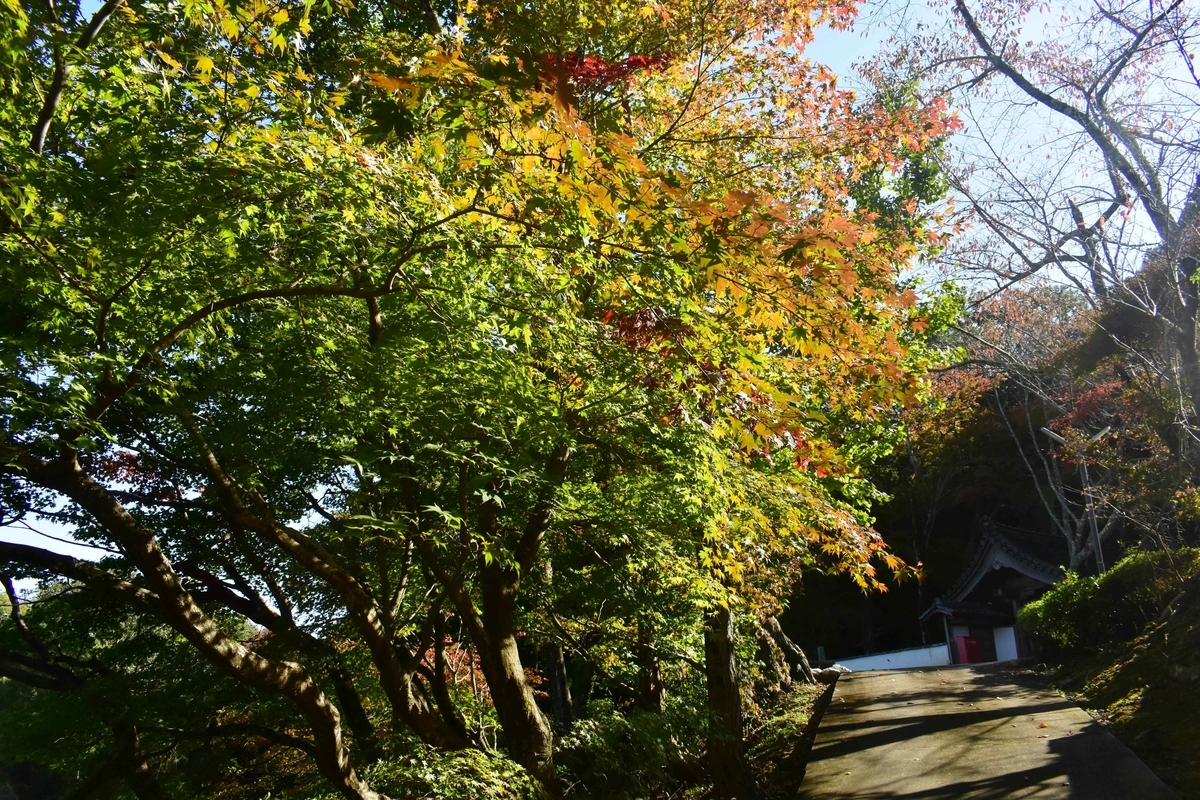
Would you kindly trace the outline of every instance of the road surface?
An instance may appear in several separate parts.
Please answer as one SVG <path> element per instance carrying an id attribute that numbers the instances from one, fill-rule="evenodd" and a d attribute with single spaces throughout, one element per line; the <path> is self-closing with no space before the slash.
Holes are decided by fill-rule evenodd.
<path id="1" fill-rule="evenodd" d="M 1179 800 L 1134 754 L 1087 714 L 1027 673 L 1008 665 L 975 665 L 895 671 L 852 673 L 842 677 L 819 729 L 799 797 L 811 800 L 906 798 L 917 800 L 1032 798 L 1039 800 Z"/>

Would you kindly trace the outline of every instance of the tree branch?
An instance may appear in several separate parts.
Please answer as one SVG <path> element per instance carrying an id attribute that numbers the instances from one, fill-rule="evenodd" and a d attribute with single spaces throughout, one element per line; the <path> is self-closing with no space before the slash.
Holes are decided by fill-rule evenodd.
<path id="1" fill-rule="evenodd" d="M 515 551 L 515 558 L 520 570 L 521 577 L 527 575 L 531 570 L 552 515 L 555 494 L 564 477 L 571 450 L 566 444 L 559 444 L 551 454 L 547 468 L 547 485 L 543 490 L 531 512 L 525 529 Z"/>
<path id="2" fill-rule="evenodd" d="M 42 154 L 49 129 L 65 89 L 67 75 L 69 70 L 68 60 L 73 53 L 61 54 L 56 51 L 55 70 L 32 133 L 29 146 L 34 153 Z M 108 20 L 126 0 L 107 0 L 96 13 L 71 49 L 75 52 L 82 52 L 93 43 Z"/>
<path id="3" fill-rule="evenodd" d="M 955 0 L 955 7 L 972 37 L 997 71 L 1009 78 L 1018 88 L 1033 100 L 1078 124 L 1136 191 L 1164 243 L 1173 240 L 1174 223 L 1166 212 L 1161 197 L 1153 192 L 1146 178 L 1108 138 L 1102 128 L 1083 111 L 1037 87 L 1003 58 L 1003 54 L 997 54 L 963 0 Z"/>
<path id="4" fill-rule="evenodd" d="M 206 468 L 234 523 L 258 534 L 263 540 L 272 543 L 312 574 L 323 580 L 338 596 L 361 634 L 381 678 L 381 684 L 395 714 L 406 721 L 423 739 L 439 746 L 455 749 L 469 744 L 446 729 L 441 719 L 415 690 L 412 681 L 413 670 L 405 663 L 412 660 L 411 654 L 405 653 L 403 658 L 384 621 L 384 612 L 370 593 L 324 546 L 304 533 L 279 523 L 263 498 L 256 493 L 249 493 L 255 509 L 246 504 L 235 481 L 224 469 L 206 442 L 193 416 L 185 409 L 178 409 L 178 415 L 199 453 Z"/>
<path id="5" fill-rule="evenodd" d="M 6 553 L 50 567 L 81 571 L 91 578 L 121 592 L 152 604 L 153 610 L 216 667 L 246 685 L 291 700 L 309 723 L 315 746 L 315 760 L 322 775 L 351 800 L 383 800 L 359 776 L 349 761 L 349 752 L 342 734 L 339 713 L 301 664 L 262 657 L 226 633 L 188 594 L 155 536 L 81 466 L 75 451 L 62 443 L 58 460 L 46 462 L 21 452 L 14 453 L 6 469 L 17 469 L 23 477 L 42 487 L 63 494 L 92 516 L 111 538 L 119 542 L 130 560 L 138 568 L 153 591 L 123 588 L 120 581 L 97 567 L 34 548 L 11 544 L 0 545 Z"/>
<path id="6" fill-rule="evenodd" d="M 92 404 L 86 412 L 86 419 L 97 420 L 119 399 L 135 387 L 158 354 L 170 346 L 191 327 L 216 313 L 237 306 L 261 300 L 306 297 L 336 297 L 369 298 L 382 296 L 392 292 L 392 288 L 358 288 L 335 285 L 318 285 L 314 286 L 293 286 L 252 291 L 213 301 L 194 311 L 179 322 L 169 331 L 148 347 L 132 368 L 124 381 L 100 387 Z"/>
<path id="7" fill-rule="evenodd" d="M 88 562 L 32 546 L 0 541 L 0 562 L 19 564 L 75 580 L 92 589 L 98 590 L 119 599 L 145 613 L 160 617 L 159 609 L 160 597 L 152 591 L 142 588 Z"/>

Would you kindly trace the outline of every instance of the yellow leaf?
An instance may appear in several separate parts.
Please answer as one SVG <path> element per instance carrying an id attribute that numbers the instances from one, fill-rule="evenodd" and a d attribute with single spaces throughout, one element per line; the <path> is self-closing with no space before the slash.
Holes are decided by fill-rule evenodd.
<path id="1" fill-rule="evenodd" d="M 199 56 L 196 60 L 196 69 L 202 74 L 207 75 L 211 73 L 214 68 L 214 62 L 209 56 Z"/>
<path id="2" fill-rule="evenodd" d="M 181 63 L 165 52 L 159 51 L 156 53 L 162 61 L 176 70 L 182 70 L 183 68 Z"/>
<path id="3" fill-rule="evenodd" d="M 592 225 L 597 225 L 598 221 L 592 211 L 589 203 L 582 195 L 578 201 L 578 210 L 580 215 Z"/>
<path id="4" fill-rule="evenodd" d="M 287 10 L 281 10 L 272 15 L 271 20 L 274 25 L 280 25 L 289 20 L 289 15 Z"/>

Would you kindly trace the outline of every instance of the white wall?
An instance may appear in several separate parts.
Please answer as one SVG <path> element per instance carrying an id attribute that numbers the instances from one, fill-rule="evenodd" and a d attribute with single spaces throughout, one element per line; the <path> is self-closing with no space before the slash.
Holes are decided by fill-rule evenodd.
<path id="1" fill-rule="evenodd" d="M 904 668 L 942 666 L 951 664 L 949 651 L 946 644 L 940 644 L 926 647 L 872 654 L 865 656 L 846 659 L 839 659 L 836 663 L 855 671 L 899 669 Z"/>
<path id="2" fill-rule="evenodd" d="M 1019 657 L 1017 644 L 1014 627 L 997 627 L 993 629 L 997 661 L 1008 661 L 1015 660 Z"/>

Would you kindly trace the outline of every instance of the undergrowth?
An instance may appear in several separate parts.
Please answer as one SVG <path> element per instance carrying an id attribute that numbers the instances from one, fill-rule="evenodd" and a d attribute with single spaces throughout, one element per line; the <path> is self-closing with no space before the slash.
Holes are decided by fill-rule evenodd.
<path id="1" fill-rule="evenodd" d="M 814 704 L 828 687 L 821 684 L 814 685 L 795 683 L 789 690 L 783 693 L 777 702 L 751 731 L 747 739 L 749 761 L 766 798 L 792 798 L 799 786 L 804 762 L 808 753 L 804 736 L 812 715 Z"/>
<path id="2" fill-rule="evenodd" d="M 539 784 L 519 765 L 502 754 L 471 749 L 448 752 L 421 744 L 416 751 L 404 757 L 381 760 L 365 768 L 362 775 L 375 789 L 396 800 L 532 800 L 544 799 Z M 318 800 L 336 800 L 340 795 L 328 794 Z"/>
<path id="3" fill-rule="evenodd" d="M 1136 553 L 1122 560 L 1100 579 L 1072 576 L 1022 612 L 1020 623 L 1061 648 L 1056 682 L 1096 716 L 1184 798 L 1200 800 L 1200 548 L 1174 552 Z"/>
<path id="4" fill-rule="evenodd" d="M 669 702 L 665 712 L 621 711 L 610 701 L 592 701 L 587 719 L 578 721 L 559 741 L 554 754 L 570 800 L 704 800 L 712 793 L 704 763 L 705 720 L 686 705 Z M 397 800 L 543 800 L 537 784 L 526 771 L 502 753 L 473 750 L 446 752 L 418 743 L 410 754 L 383 759 L 363 769 L 363 776 L 374 788 Z M 795 684 L 753 719 L 747 737 L 747 757 L 767 800 L 795 797 L 808 751 L 803 738 L 816 701 L 827 686 Z M 314 800 L 335 800 L 336 795 L 324 794 Z"/>
<path id="5" fill-rule="evenodd" d="M 703 720 L 688 706 L 669 700 L 665 711 L 659 713 L 644 711 L 620 712 L 610 700 L 590 703 L 588 718 L 576 722 L 571 731 L 560 740 L 555 760 L 565 777 L 570 797 L 582 800 L 636 800 L 676 797 L 703 780 L 702 764 L 704 732 Z"/>

